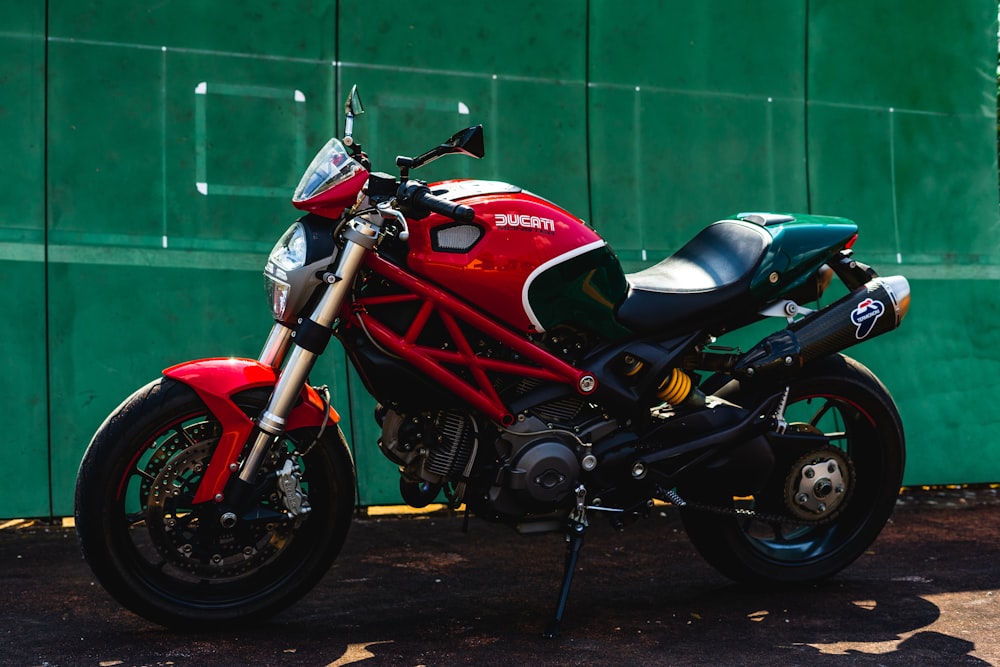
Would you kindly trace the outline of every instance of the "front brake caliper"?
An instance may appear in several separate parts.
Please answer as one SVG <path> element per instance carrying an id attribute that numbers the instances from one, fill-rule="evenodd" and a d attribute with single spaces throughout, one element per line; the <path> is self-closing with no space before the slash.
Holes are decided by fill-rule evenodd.
<path id="1" fill-rule="evenodd" d="M 301 484 L 302 475 L 300 469 L 291 459 L 287 459 L 282 469 L 277 472 L 277 488 L 282 501 L 290 516 L 294 517 L 306 514 L 311 510 L 307 496 L 303 490 Z"/>

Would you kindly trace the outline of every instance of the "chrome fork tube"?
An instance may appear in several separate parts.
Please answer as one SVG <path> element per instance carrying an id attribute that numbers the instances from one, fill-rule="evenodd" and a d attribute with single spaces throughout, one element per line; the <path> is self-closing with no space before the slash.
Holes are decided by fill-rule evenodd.
<path id="1" fill-rule="evenodd" d="M 280 367 L 290 346 L 292 330 L 279 322 L 275 322 L 258 358 L 258 362 L 276 370 Z"/>
<path id="2" fill-rule="evenodd" d="M 293 345 L 267 406 L 258 419 L 255 439 L 239 473 L 239 478 L 248 484 L 255 479 L 259 466 L 274 439 L 283 433 L 287 416 L 306 381 L 319 355 L 297 345 Z M 346 241 L 335 272 L 329 276 L 330 284 L 312 312 L 311 319 L 317 324 L 329 329 L 334 322 L 352 286 L 366 252 L 376 246 L 380 228 L 381 218 L 377 215 L 371 220 L 360 217 L 351 222 L 344 234 Z"/>

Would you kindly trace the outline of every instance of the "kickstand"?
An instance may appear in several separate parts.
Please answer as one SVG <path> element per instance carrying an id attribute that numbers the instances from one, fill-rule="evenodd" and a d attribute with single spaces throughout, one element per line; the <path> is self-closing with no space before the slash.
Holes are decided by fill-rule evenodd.
<path id="1" fill-rule="evenodd" d="M 566 535 L 567 548 L 565 557 L 563 581 L 557 606 L 553 620 L 542 634 L 544 638 L 555 638 L 561 635 L 561 625 L 567 602 L 573 577 L 588 525 L 585 508 L 585 501 L 586 491 L 582 484 L 577 490 L 577 506 L 568 516 Z"/>

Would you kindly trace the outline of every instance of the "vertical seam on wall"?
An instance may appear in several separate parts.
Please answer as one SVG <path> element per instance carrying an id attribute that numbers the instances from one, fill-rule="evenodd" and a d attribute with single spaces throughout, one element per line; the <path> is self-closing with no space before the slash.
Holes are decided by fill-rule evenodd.
<path id="1" fill-rule="evenodd" d="M 344 436 L 348 438 L 348 447 L 351 451 L 354 462 L 358 461 L 358 440 L 354 407 L 352 379 L 349 369 L 350 365 L 345 353 L 343 357 L 343 363 L 333 365 L 340 370 L 339 379 L 343 384 L 347 400 L 348 434 Z M 333 136 L 337 136 L 342 125 L 338 124 L 339 114 L 339 107 L 338 102 L 341 98 L 341 62 L 340 54 L 341 32 L 341 13 L 342 3 L 337 1 L 334 18 L 335 23 L 334 32 L 335 37 L 333 69 L 334 73 L 332 107 L 334 111 L 333 128 Z M 355 462 L 355 478 L 354 487 L 356 511 L 360 511 L 362 504 L 360 476 L 357 471 L 357 465 Z M 331 405 L 332 403 L 335 389 L 331 389 Z M 333 375 L 337 379 L 337 372 Z"/>
<path id="2" fill-rule="evenodd" d="M 804 33 L 804 58 L 803 81 L 803 119 L 804 141 L 804 162 L 806 189 L 806 207 L 809 214 L 813 213 L 811 194 L 812 185 L 811 180 L 810 157 L 809 106 L 809 79 L 810 43 L 809 39 L 810 25 L 810 0 L 805 0 Z"/>
<path id="3" fill-rule="evenodd" d="M 591 125 L 590 78 L 590 51 L 591 47 L 590 24 L 591 0 L 587 0 L 585 4 L 585 24 L 584 29 L 585 33 L 584 74 L 584 95 L 585 107 L 584 111 L 585 129 L 585 164 L 587 195 L 587 219 L 592 226 L 596 228 L 596 224 L 593 218 L 593 208 L 592 195 L 593 185 L 591 167 L 591 152 L 592 148 Z"/>
<path id="4" fill-rule="evenodd" d="M 341 24 L 340 13 L 342 2 L 335 2 L 334 19 L 334 36 L 335 40 L 332 66 L 333 74 L 333 79 L 331 107 L 333 110 L 334 116 L 333 120 L 332 137 L 337 135 L 339 109 L 338 108 L 338 101 L 340 98 L 341 74 L 341 64 L 340 51 L 341 33 L 340 28 Z"/>
<path id="5" fill-rule="evenodd" d="M 49 186 L 48 159 L 49 101 L 48 96 L 49 84 L 49 15 L 50 9 L 49 0 L 46 0 L 44 7 L 43 63 L 42 110 L 43 127 L 42 132 L 43 227 L 43 287 L 45 366 L 44 386 L 45 396 L 45 416 L 47 463 L 49 516 L 54 518 L 53 475 L 52 403 L 51 390 L 51 365 L 49 253 Z"/>
<path id="6" fill-rule="evenodd" d="M 161 45 L 161 80 L 160 84 L 161 104 L 160 122 L 161 140 L 161 154 L 160 158 L 161 178 L 161 227 L 162 237 L 161 244 L 163 249 L 167 249 L 169 243 L 168 238 L 168 224 L 167 199 L 168 195 L 167 176 L 167 110 L 168 100 L 167 77 L 167 45 Z"/>

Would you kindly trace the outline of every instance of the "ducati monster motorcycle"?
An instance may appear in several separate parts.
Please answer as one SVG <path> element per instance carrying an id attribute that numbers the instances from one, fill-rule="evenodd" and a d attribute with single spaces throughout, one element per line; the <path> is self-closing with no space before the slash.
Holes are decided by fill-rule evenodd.
<path id="1" fill-rule="evenodd" d="M 154 622 L 176 628 L 227 627 L 266 617 L 292 604 L 315 585 L 339 554 L 355 510 L 356 470 L 327 388 L 309 384 L 313 364 L 335 337 L 377 406 L 381 452 L 399 468 L 401 497 L 416 508 L 439 501 L 526 534 L 559 531 L 566 537 L 565 568 L 547 635 L 558 635 L 580 549 L 591 521 L 603 516 L 620 528 L 647 514 L 658 500 L 674 505 L 693 544 L 709 563 L 735 581 L 775 585 L 809 583 L 831 576 L 861 556 L 889 519 L 901 484 L 905 454 L 902 422 L 889 392 L 869 370 L 840 351 L 897 328 L 909 308 L 910 289 L 903 276 L 882 277 L 852 255 L 859 228 L 846 218 L 768 213 L 742 214 L 708 225 L 670 257 L 638 273 L 625 274 L 611 248 L 595 230 L 566 210 L 519 187 L 503 182 L 463 179 L 426 184 L 409 174 L 445 154 L 484 155 L 482 126 L 469 127 L 419 157 L 397 157 L 398 176 L 374 170 L 352 132 L 361 104 L 355 87 L 347 99 L 345 138 L 329 140 L 302 176 L 291 203 L 305 213 L 282 234 L 263 269 L 274 322 L 258 359 L 210 358 L 177 364 L 125 400 L 97 430 L 78 469 L 75 518 L 83 553 L 101 584 L 124 606 Z M 768 317 L 786 318 L 782 326 L 745 350 L 718 345 L 717 337 Z M 834 276 L 847 288 L 845 296 L 814 310 Z"/>

